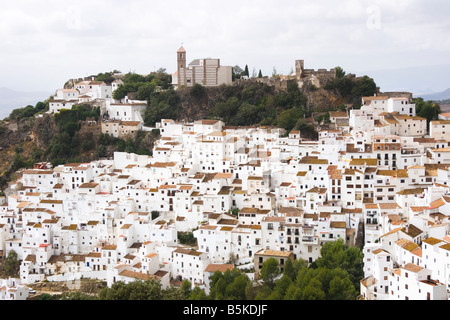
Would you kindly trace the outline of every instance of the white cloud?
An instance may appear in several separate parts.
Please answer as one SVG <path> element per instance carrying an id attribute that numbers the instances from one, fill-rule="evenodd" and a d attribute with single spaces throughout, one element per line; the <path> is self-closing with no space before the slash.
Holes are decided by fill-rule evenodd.
<path id="1" fill-rule="evenodd" d="M 224 2 L 201 0 L 181 1 L 177 0 L 157 1 L 80 0 L 76 2 L 18 0 L 4 3 L 0 12 L 0 36 L 2 43 L 0 54 L 0 86 L 8 86 L 23 90 L 52 90 L 63 84 L 68 77 L 79 77 L 115 69 L 145 73 L 164 66 L 170 73 L 175 67 L 175 52 L 182 42 L 188 52 L 188 59 L 203 57 L 220 57 L 224 65 L 249 64 L 250 68 L 262 69 L 268 75 L 274 66 L 281 72 L 287 73 L 293 67 L 295 59 L 304 59 L 308 68 L 329 68 L 340 65 L 349 71 L 402 67 L 417 65 L 446 63 L 450 47 L 450 27 L 446 15 L 450 4 L 441 1 L 397 0 L 362 1 L 350 0 L 339 1 L 325 0 L 314 1 L 288 0 L 283 1 L 265 0 L 230 1 Z"/>

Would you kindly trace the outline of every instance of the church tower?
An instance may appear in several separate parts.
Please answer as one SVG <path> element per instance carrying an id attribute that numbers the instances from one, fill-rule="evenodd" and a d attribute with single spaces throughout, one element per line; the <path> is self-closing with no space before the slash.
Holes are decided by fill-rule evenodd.
<path id="1" fill-rule="evenodd" d="M 177 54 L 177 63 L 178 81 L 178 86 L 182 85 L 186 86 L 186 51 L 182 46 L 178 49 Z"/>

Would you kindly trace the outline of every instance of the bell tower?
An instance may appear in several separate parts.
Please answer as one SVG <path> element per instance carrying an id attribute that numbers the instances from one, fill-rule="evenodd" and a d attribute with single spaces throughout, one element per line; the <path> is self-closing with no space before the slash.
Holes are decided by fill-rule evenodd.
<path id="1" fill-rule="evenodd" d="M 178 81 L 178 86 L 185 85 L 186 85 L 186 51 L 182 46 L 178 49 L 177 54 L 177 63 Z"/>

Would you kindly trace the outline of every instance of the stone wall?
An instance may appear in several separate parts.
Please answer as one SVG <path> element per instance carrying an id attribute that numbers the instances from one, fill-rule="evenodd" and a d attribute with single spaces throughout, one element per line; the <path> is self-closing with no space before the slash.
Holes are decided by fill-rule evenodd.
<path id="1" fill-rule="evenodd" d="M 312 69 L 304 69 L 304 60 L 296 60 L 295 64 L 296 66 L 296 77 L 299 84 L 299 87 L 303 87 L 303 85 L 309 83 L 319 88 L 324 86 L 327 83 L 334 80 L 336 77 L 336 70 L 333 68 L 329 70 L 325 69 L 320 69 L 316 70 Z"/>

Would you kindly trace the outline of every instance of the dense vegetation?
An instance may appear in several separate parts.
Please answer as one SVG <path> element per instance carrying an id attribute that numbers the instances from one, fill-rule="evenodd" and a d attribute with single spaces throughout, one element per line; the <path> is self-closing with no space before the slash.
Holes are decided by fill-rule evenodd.
<path id="1" fill-rule="evenodd" d="M 265 261 L 258 281 L 251 281 L 245 272 L 236 268 L 223 272 L 216 271 L 210 278 L 210 290 L 209 294 L 198 287 L 193 288 L 190 280 L 184 280 L 180 286 L 163 289 L 157 280 L 151 279 L 143 281 L 137 280 L 128 284 L 117 282 L 108 288 L 104 288 L 97 296 L 87 295 L 77 292 L 65 294 L 62 299 L 82 300 L 87 299 L 110 300 L 355 300 L 359 292 L 359 282 L 363 276 L 363 254 L 358 248 L 346 246 L 341 239 L 335 242 L 325 243 L 321 250 L 321 257 L 310 266 L 305 260 L 287 261 L 282 272 L 276 260 L 272 258 Z"/>
<path id="2" fill-rule="evenodd" d="M 146 100 L 150 99 L 151 95 L 157 90 L 166 90 L 170 88 L 172 79 L 170 75 L 165 72 L 165 69 L 159 69 L 158 71 L 150 73 L 146 76 L 134 73 L 129 73 L 124 76 L 122 80 L 124 84 L 120 86 L 113 94 L 113 98 L 119 100 L 124 98 L 130 93 L 136 93 L 136 100 Z M 97 79 L 103 81 L 104 74 L 103 77 L 99 77 Z M 105 83 L 111 82 L 112 79 L 108 79 Z"/>
<path id="3" fill-rule="evenodd" d="M 4 259 L 3 262 L 0 267 L 0 274 L 1 276 L 12 277 L 18 277 L 19 275 L 20 265 L 20 261 L 17 254 L 14 250 L 10 250 L 8 254 Z"/>
<path id="4" fill-rule="evenodd" d="M 54 166 L 74 162 L 87 162 L 102 158 L 111 157 L 114 151 L 121 151 L 133 153 L 150 155 L 154 142 L 159 138 L 159 130 L 154 130 L 149 132 L 139 131 L 133 136 L 122 139 L 117 138 L 101 133 L 99 124 L 82 124 L 87 120 L 99 121 L 100 109 L 88 104 L 75 105 L 71 110 L 63 110 L 54 116 L 43 113 L 48 110 L 48 102 L 39 102 L 36 107 L 30 106 L 14 110 L 6 120 L 0 124 L 0 147 L 4 150 L 1 155 L 2 165 L 0 177 L 0 189 L 2 190 L 13 177 L 14 173 L 21 168 L 31 168 L 36 162 L 49 162 Z M 15 124 L 15 130 L 11 129 L 9 124 Z"/>
<path id="5" fill-rule="evenodd" d="M 123 75 L 116 71 L 97 74 L 96 79 L 109 84 L 119 77 L 124 82 L 114 93 L 114 98 L 121 99 L 127 96 L 132 99 L 145 100 L 148 106 L 144 115 L 144 125 L 153 126 L 162 119 L 172 119 L 182 121 L 194 121 L 200 119 L 219 119 L 229 126 L 273 126 L 284 128 L 287 132 L 299 129 L 303 138 L 317 139 L 316 124 L 329 122 L 329 110 L 346 110 L 348 105 L 358 109 L 361 105 L 361 96 L 372 96 L 378 90 L 373 79 L 367 76 L 359 77 L 348 75 L 342 68 L 336 67 L 336 78 L 319 89 L 307 84 L 301 90 L 295 81 L 289 81 L 284 91 L 257 81 L 254 75 L 248 80 L 236 82 L 232 85 L 223 85 L 216 88 L 207 88 L 197 84 L 188 88 L 182 87 L 174 90 L 172 86 L 172 77 L 163 68 L 145 75 L 130 73 Z M 27 168 L 40 161 L 48 161 L 55 165 L 71 162 L 85 162 L 112 155 L 113 151 L 123 151 L 141 154 L 151 154 L 151 149 L 158 134 L 157 130 L 150 132 L 139 132 L 133 137 L 119 139 L 101 134 L 99 129 L 87 128 L 81 123 L 88 118 L 99 119 L 100 110 L 89 104 L 76 105 L 72 110 L 64 110 L 53 117 L 45 114 L 48 109 L 48 101 L 13 110 L 6 120 L 15 124 L 17 128 L 15 132 L 2 124 L 0 128 L 0 147 L 14 146 L 14 156 L 2 160 L 11 165 L 1 170 L 0 183 L 2 189 L 14 172 L 21 168 Z M 428 122 L 436 118 L 440 111 L 439 105 L 416 97 L 415 101 L 418 115 L 426 118 Z M 233 69 L 233 78 L 237 79 L 248 76 L 248 65 L 243 70 L 236 65 Z M 34 137 L 34 145 L 26 144 Z"/>
<path id="6" fill-rule="evenodd" d="M 162 119 L 174 119 L 192 121 L 202 118 L 217 119 L 222 120 L 227 126 L 250 126 L 259 125 L 278 126 L 290 130 L 295 128 L 304 130 L 309 137 L 314 137 L 314 128 L 303 119 L 311 116 L 312 111 L 306 107 L 307 99 L 295 83 L 290 83 L 286 92 L 276 90 L 272 87 L 262 83 L 250 81 L 246 83 L 230 86 L 223 85 L 217 88 L 206 88 L 198 84 L 191 87 L 154 93 L 148 101 L 148 106 L 145 116 L 145 124 L 151 126 Z"/>
<path id="7" fill-rule="evenodd" d="M 427 119 L 427 125 L 428 123 L 429 125 L 430 121 L 438 119 L 438 116 L 441 112 L 440 106 L 438 103 L 430 101 L 425 101 L 423 98 L 420 97 L 413 99 L 414 104 L 415 102 L 416 108 L 416 115 Z"/>
<path id="8" fill-rule="evenodd" d="M 353 108 L 359 108 L 361 105 L 361 97 L 366 96 L 373 96 L 378 90 L 376 84 L 373 79 L 366 75 L 359 78 L 354 77 L 346 74 L 346 72 L 340 67 L 336 67 L 336 78 L 331 82 L 326 84 L 324 87 L 326 90 L 330 90 L 334 92 L 338 95 L 343 98 L 343 102 L 348 104 L 352 104 Z"/>
<path id="9" fill-rule="evenodd" d="M 263 300 L 267 299 L 286 300 L 303 300 L 324 299 L 351 300 L 356 298 L 359 290 L 359 282 L 362 278 L 362 255 L 358 248 L 347 248 L 341 241 L 326 243 L 321 250 L 321 258 L 309 265 L 301 260 L 287 262 L 282 273 L 276 260 L 270 259 L 264 263 L 259 283 L 254 284 L 243 271 L 236 269 L 222 273 L 218 272 L 212 276 L 209 295 L 196 286 L 193 290 L 189 281 L 184 281 L 180 288 L 175 287 L 163 290 L 156 280 L 138 281 L 128 284 L 118 282 L 110 288 L 105 288 L 98 296 L 85 295 L 79 292 L 63 295 L 62 299 L 138 300 L 142 299 L 165 300 L 189 299 L 194 300 Z M 202 118 L 221 119 L 229 126 L 248 126 L 257 125 L 282 127 L 288 131 L 295 129 L 301 131 L 304 137 L 315 138 L 315 129 L 311 120 L 312 113 L 324 110 L 310 103 L 310 93 L 319 90 L 309 87 L 305 90 L 299 89 L 295 81 L 289 82 L 286 90 L 278 90 L 271 86 L 251 80 L 230 86 L 223 85 L 217 88 L 206 88 L 197 84 L 190 88 L 172 89 L 171 76 L 161 69 L 146 76 L 129 73 L 123 77 L 124 84 L 114 94 L 114 98 L 121 99 L 133 92 L 136 99 L 149 102 L 144 117 L 145 125 L 152 126 L 163 118 L 192 121 Z M 125 140 L 83 128 L 82 122 L 89 118 L 99 120 L 100 110 L 88 104 L 75 105 L 71 110 L 63 110 L 53 117 L 46 115 L 34 117 L 48 109 L 48 101 L 13 110 L 7 120 L 17 126 L 16 135 L 4 125 L 0 125 L 0 137 L 4 146 L 14 146 L 14 156 L 7 171 L 2 172 L 0 183 L 2 188 L 9 181 L 12 173 L 21 168 L 31 167 L 35 162 L 48 161 L 55 165 L 71 162 L 87 161 L 110 156 L 115 150 L 150 155 L 153 141 L 160 135 L 157 129 L 149 133 L 141 132 Z M 348 75 L 338 66 L 336 79 L 322 88 L 337 99 L 330 101 L 327 111 L 345 108 L 344 104 L 349 104 L 356 108 L 360 107 L 361 97 L 373 95 L 377 90 L 375 82 L 367 76 L 356 78 Z M 417 115 L 424 117 L 428 122 L 436 118 L 440 111 L 439 104 L 415 98 Z M 8 273 L 17 272 L 16 258 L 12 256 L 5 261 L 4 271 Z M 97 79 L 109 83 L 115 80 L 113 73 L 98 74 Z M 248 76 L 248 70 L 234 68 L 234 78 Z M 191 233 L 180 235 L 183 243 L 196 243 Z M 29 147 L 30 131 L 40 144 Z M 327 112 L 315 119 L 327 121 Z"/>
<path id="10" fill-rule="evenodd" d="M 45 151 L 45 155 L 48 155 L 48 160 L 52 162 L 53 165 L 63 164 L 72 161 L 77 162 L 82 161 L 77 157 L 84 151 L 90 150 L 94 147 L 92 136 L 80 137 L 82 136 L 75 134 L 81 129 L 81 121 L 84 121 L 88 118 L 93 118 L 97 121 L 100 115 L 100 111 L 98 108 L 94 109 L 89 105 L 75 105 L 72 109 L 68 110 L 64 109 L 54 115 L 54 118 L 56 126 L 56 131 L 48 147 Z"/>
<path id="11" fill-rule="evenodd" d="M 305 138 L 316 138 L 314 127 L 309 119 L 313 112 L 337 110 L 345 103 L 351 104 L 356 108 L 360 107 L 362 96 L 375 94 L 377 90 L 375 82 L 367 76 L 357 78 L 345 75 L 344 71 L 338 67 L 338 75 L 335 80 L 325 86 L 326 94 L 331 94 L 336 99 L 329 101 L 326 108 L 316 106 L 308 100 L 309 92 L 318 90 L 310 85 L 300 90 L 295 80 L 289 81 L 285 91 L 252 79 L 229 85 L 223 85 L 217 88 L 207 88 L 197 84 L 189 88 L 179 88 L 178 90 L 154 91 L 148 95 L 148 106 L 145 116 L 145 124 L 151 126 L 165 118 L 193 121 L 200 117 L 221 120 L 228 126 L 275 126 L 290 130 L 300 130 Z M 234 72 L 235 78 L 239 78 L 244 75 L 248 75 L 248 71 L 236 67 L 232 69 L 240 72 Z M 124 86 L 132 85 L 130 81 L 126 78 Z M 134 88 L 135 92 L 139 92 L 143 87 Z M 141 86 L 145 86 L 144 82 L 140 82 Z M 340 101 L 339 105 L 336 101 Z"/>

